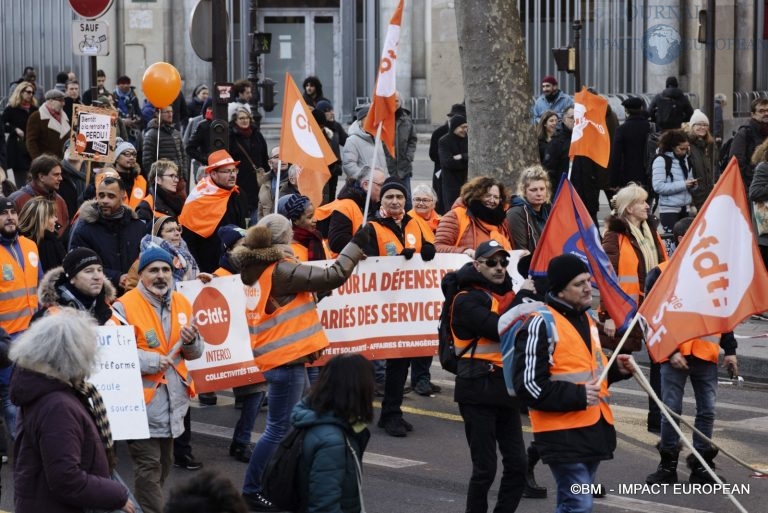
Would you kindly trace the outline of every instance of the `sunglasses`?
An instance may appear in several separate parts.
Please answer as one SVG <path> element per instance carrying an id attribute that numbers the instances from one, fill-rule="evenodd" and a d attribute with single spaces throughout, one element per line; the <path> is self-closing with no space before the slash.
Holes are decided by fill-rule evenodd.
<path id="1" fill-rule="evenodd" d="M 509 264 L 509 259 L 501 257 L 503 258 L 492 258 L 486 259 L 482 261 L 478 260 L 478 262 L 483 264 L 490 268 L 494 268 L 501 264 L 501 267 L 506 268 Z"/>
<path id="2" fill-rule="evenodd" d="M 26 94 L 32 94 L 35 92 L 32 90 L 23 90 L 22 92 Z"/>

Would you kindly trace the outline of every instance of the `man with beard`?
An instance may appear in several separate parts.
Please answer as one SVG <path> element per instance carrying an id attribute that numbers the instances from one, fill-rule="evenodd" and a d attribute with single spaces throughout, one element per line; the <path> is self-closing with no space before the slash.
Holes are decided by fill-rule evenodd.
<path id="1" fill-rule="evenodd" d="M 70 133 L 70 121 L 63 109 L 66 96 L 63 92 L 54 89 L 47 91 L 45 96 L 46 102 L 36 111 L 31 113 L 27 121 L 26 136 L 26 145 L 29 156 L 33 159 L 45 153 L 55 155 L 59 159 L 63 158 L 63 146 Z"/>
<path id="2" fill-rule="evenodd" d="M 62 180 L 62 171 L 59 160 L 51 155 L 40 155 L 31 162 L 30 170 L 31 182 L 12 194 L 9 199 L 13 200 L 19 212 L 27 202 L 34 197 L 41 196 L 55 203 L 55 210 L 59 227 L 57 231 L 57 236 L 62 237 L 69 226 L 70 219 L 66 202 L 58 193 Z"/>
<path id="3" fill-rule="evenodd" d="M 201 271 L 209 273 L 218 268 L 222 245 L 216 231 L 219 227 L 230 224 L 245 228 L 249 213 L 247 200 L 236 185 L 239 162 L 234 160 L 227 150 L 217 150 L 209 155 L 204 178 L 200 180 L 186 201 L 178 219 L 185 229 L 182 235 L 198 264 Z"/>
<path id="4" fill-rule="evenodd" d="M 161 513 L 163 509 L 163 485 L 172 465 L 173 439 L 184 432 L 183 420 L 189 407 L 189 397 L 194 395 L 194 386 L 184 361 L 199 358 L 203 351 L 203 342 L 196 327 L 192 322 L 192 305 L 182 294 L 173 290 L 172 256 L 157 245 L 150 245 L 139 257 L 139 282 L 136 288 L 128 292 L 114 303 L 113 309 L 117 317 L 125 319 L 126 323 L 134 327 L 144 390 L 144 399 L 147 409 L 150 439 L 128 441 L 128 447 L 134 466 L 136 498 L 145 513 Z"/>
<path id="5" fill-rule="evenodd" d="M 557 79 L 553 76 L 546 76 L 542 79 L 541 88 L 542 93 L 536 100 L 532 109 L 533 117 L 533 123 L 537 125 L 544 112 L 550 110 L 556 112 L 560 119 L 568 107 L 573 107 L 574 103 L 572 97 L 559 89 Z"/>
<path id="6" fill-rule="evenodd" d="M 100 182 L 96 190 L 97 199 L 84 203 L 80 209 L 80 217 L 72 227 L 69 250 L 79 247 L 87 247 L 96 252 L 102 260 L 105 274 L 116 288 L 120 291 L 124 290 L 127 274 L 131 266 L 139 256 L 141 239 L 145 233 L 146 227 L 131 208 L 121 202 L 125 191 L 125 186 L 119 178 L 107 177 Z"/>

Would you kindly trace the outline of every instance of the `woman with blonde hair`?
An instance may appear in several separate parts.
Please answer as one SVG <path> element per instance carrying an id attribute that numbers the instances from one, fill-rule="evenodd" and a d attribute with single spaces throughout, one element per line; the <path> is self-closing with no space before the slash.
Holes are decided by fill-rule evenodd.
<path id="1" fill-rule="evenodd" d="M 36 243 L 38 247 L 41 269 L 45 272 L 61 265 L 66 254 L 64 246 L 57 234 L 58 225 L 54 202 L 41 196 L 37 196 L 29 200 L 22 208 L 19 214 L 19 221 L 18 228 L 20 233 Z"/>
<path id="2" fill-rule="evenodd" d="M 516 249 L 526 249 L 532 253 L 535 249 L 551 211 L 551 198 L 552 188 L 547 171 L 540 164 L 523 170 L 518 180 L 517 189 L 517 196 L 513 196 L 509 209 L 506 215 L 509 230 Z"/>
<path id="3" fill-rule="evenodd" d="M 445 253 L 463 253 L 473 258 L 475 249 L 480 243 L 493 239 L 497 241 L 507 250 L 513 249 L 505 215 L 506 191 L 504 185 L 493 177 L 476 177 L 462 186 L 460 196 L 452 209 L 443 216 L 438 226 L 435 237 L 435 245 L 438 252 Z"/>
<path id="4" fill-rule="evenodd" d="M 27 81 L 21 81 L 10 96 L 7 106 L 2 114 L 3 132 L 9 134 L 7 144 L 7 167 L 13 170 L 15 184 L 22 184 L 26 182 L 26 175 L 32 161 L 26 147 L 26 139 L 27 121 L 30 115 L 38 109 L 37 102 L 34 96 L 35 90 L 35 85 Z"/>

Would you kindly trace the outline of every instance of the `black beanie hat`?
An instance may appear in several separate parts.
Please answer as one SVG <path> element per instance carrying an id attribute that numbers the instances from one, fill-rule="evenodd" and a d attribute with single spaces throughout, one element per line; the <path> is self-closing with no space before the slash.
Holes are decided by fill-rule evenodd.
<path id="1" fill-rule="evenodd" d="M 68 278 L 74 278 L 80 271 L 89 266 L 95 264 L 102 265 L 102 262 L 98 254 L 88 248 L 82 247 L 78 247 L 68 253 L 63 260 L 62 265 Z"/>
<path id="2" fill-rule="evenodd" d="M 465 116 L 460 114 L 458 114 L 451 117 L 449 121 L 449 128 L 452 132 L 458 127 L 463 124 L 467 123 L 467 120 Z"/>
<path id="3" fill-rule="evenodd" d="M 380 197 L 383 197 L 387 191 L 392 189 L 396 189 L 403 193 L 403 194 L 407 200 L 409 194 L 405 186 L 401 181 L 394 177 L 388 177 L 384 182 L 381 188 L 380 193 Z"/>
<path id="4" fill-rule="evenodd" d="M 562 290 L 578 275 L 584 273 L 589 273 L 589 269 L 582 259 L 572 254 L 564 254 L 553 258 L 549 263 L 547 271 L 547 276 L 550 286 L 550 292 L 556 294 Z"/>

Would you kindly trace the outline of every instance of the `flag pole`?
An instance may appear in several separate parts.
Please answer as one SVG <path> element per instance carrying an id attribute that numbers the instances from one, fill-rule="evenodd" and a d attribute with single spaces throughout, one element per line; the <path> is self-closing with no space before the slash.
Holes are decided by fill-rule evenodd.
<path id="1" fill-rule="evenodd" d="M 635 313 L 635 314 L 627 329 L 625 331 L 620 341 L 614 350 L 603 371 L 598 380 L 597 384 L 600 384 L 606 378 L 610 368 L 618 356 L 621 348 L 622 348 L 630 333 L 637 322 L 639 317 L 639 313 Z"/>
<path id="2" fill-rule="evenodd" d="M 373 157 L 371 161 L 370 174 L 368 181 L 368 188 L 366 196 L 366 201 L 363 216 L 362 226 L 365 226 L 369 215 L 369 208 L 371 200 L 371 195 L 374 183 L 374 173 L 378 146 L 381 144 L 381 134 L 383 122 L 379 122 L 374 143 Z"/>
<path id="3" fill-rule="evenodd" d="M 279 192 L 281 176 L 281 170 L 282 162 L 280 158 L 278 160 L 276 179 L 275 195 L 274 200 L 274 213 L 278 214 L 278 206 Z"/>
<path id="4" fill-rule="evenodd" d="M 573 163 L 573 158 L 570 158 L 569 160 L 568 173 L 567 177 L 570 182 L 571 179 Z"/>

